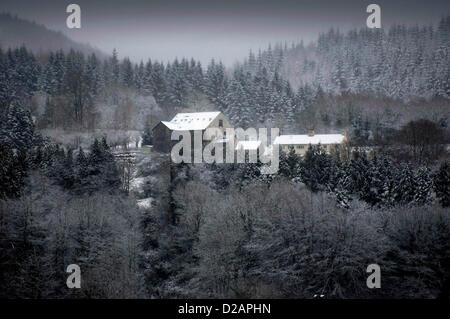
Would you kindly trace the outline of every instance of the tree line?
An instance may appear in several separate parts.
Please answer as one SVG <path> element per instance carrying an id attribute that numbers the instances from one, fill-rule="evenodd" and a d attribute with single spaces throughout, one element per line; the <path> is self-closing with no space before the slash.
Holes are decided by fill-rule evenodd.
<path id="1" fill-rule="evenodd" d="M 158 104 L 171 113 L 178 111 L 188 106 L 193 97 L 204 96 L 213 106 L 227 114 L 236 125 L 248 126 L 254 124 L 277 120 L 292 123 L 299 104 L 289 83 L 278 74 L 271 75 L 265 68 L 261 68 L 259 73 L 254 76 L 242 69 L 237 69 L 230 77 L 223 63 L 212 61 L 205 70 L 196 60 L 178 59 L 166 64 L 150 60 L 145 63 L 134 64 L 127 58 L 120 60 L 115 50 L 110 58 L 100 59 L 94 54 L 87 56 L 73 50 L 66 54 L 62 51 L 52 52 L 46 57 L 36 57 L 24 47 L 16 49 L 9 49 L 5 52 L 0 51 L 0 67 L 2 71 L 0 97 L 2 104 L 8 105 L 15 96 L 29 101 L 35 93 L 43 94 L 45 101 L 44 113 L 38 114 L 37 125 L 42 128 L 62 127 L 83 129 L 95 127 L 98 120 L 96 106 L 99 101 L 117 105 L 124 90 L 133 90 L 144 96 L 153 96 Z"/>
<path id="2" fill-rule="evenodd" d="M 303 184 L 313 192 L 324 192 L 335 198 L 340 207 L 349 208 L 351 201 L 356 199 L 376 208 L 388 208 L 402 206 L 426 205 L 436 201 L 444 207 L 450 206 L 450 176 L 449 163 L 445 160 L 436 169 L 433 165 L 421 164 L 416 165 L 409 162 L 398 162 L 384 152 L 374 152 L 368 153 L 362 149 L 349 151 L 344 149 L 336 149 L 332 154 L 328 153 L 320 145 L 309 147 L 304 157 L 297 155 L 292 147 L 288 153 L 280 152 L 279 172 L 274 175 L 264 175 L 260 173 L 261 162 L 213 166 L 216 188 L 222 189 L 232 186 L 241 188 L 256 182 L 261 182 L 269 185 L 278 178 L 283 177 L 295 183 Z"/>
<path id="3" fill-rule="evenodd" d="M 312 149 L 302 162 L 291 153 L 282 157 L 279 174 L 275 176 L 257 176 L 256 164 L 226 165 L 206 168 L 201 165 L 179 164 L 172 168 L 171 179 L 165 186 L 170 193 L 157 199 L 156 204 L 144 214 L 143 231 L 148 234 L 143 243 L 144 252 L 141 257 L 146 290 L 152 298 L 310 298 L 320 294 L 330 298 L 445 298 L 449 295 L 450 279 L 445 270 L 449 263 L 449 176 L 448 164 L 443 166 L 431 178 L 428 171 L 400 166 L 399 176 L 383 175 L 387 159 L 381 156 L 369 159 L 362 155 L 333 169 L 332 159 L 319 149 Z M 365 268 L 372 263 L 380 264 L 382 276 L 382 289 L 367 289 Z M 386 191 L 383 185 L 393 186 L 392 191 Z M 430 195 L 435 196 L 439 200 L 430 200 Z M 426 176 L 416 180 L 419 175 Z"/>
<path id="4" fill-rule="evenodd" d="M 309 85 L 333 94 L 356 93 L 387 97 L 404 100 L 439 97 L 449 98 L 450 92 L 449 46 L 450 38 L 450 15 L 441 19 L 436 27 L 430 25 L 422 26 L 416 25 L 408 27 L 404 25 L 394 25 L 387 29 L 353 29 L 345 33 L 332 28 L 327 32 L 320 34 L 317 41 L 306 45 L 302 42 L 290 46 L 278 44 L 255 54 L 251 52 L 243 65 L 244 69 L 254 73 L 258 71 L 258 64 L 262 63 L 264 67 L 272 72 L 278 72 L 295 86 Z"/>

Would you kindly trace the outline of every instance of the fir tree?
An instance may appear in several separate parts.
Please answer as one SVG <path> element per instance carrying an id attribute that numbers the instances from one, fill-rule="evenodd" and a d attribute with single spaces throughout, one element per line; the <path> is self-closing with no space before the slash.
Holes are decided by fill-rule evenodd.
<path id="1" fill-rule="evenodd" d="M 415 175 L 416 188 L 416 192 L 414 198 L 414 202 L 419 205 L 423 205 L 431 202 L 431 198 L 433 187 L 433 181 L 428 168 L 426 167 L 420 167 L 417 171 Z"/>
<path id="2" fill-rule="evenodd" d="M 444 207 L 450 207 L 450 166 L 448 162 L 441 163 L 441 165 L 438 172 L 434 175 L 433 182 L 433 186 L 436 194 L 437 200 L 438 198 L 440 204 Z"/>
<path id="3" fill-rule="evenodd" d="M 332 165 L 332 160 L 331 158 L 320 145 L 314 146 L 310 145 L 300 165 L 300 174 L 302 182 L 306 184 L 314 193 L 320 190 L 324 190 L 329 181 Z"/>
<path id="4" fill-rule="evenodd" d="M 23 163 L 20 163 L 20 158 L 16 155 L 14 153 L 10 145 L 4 142 L 0 142 L 0 200 L 12 197 L 18 197 L 24 185 L 25 178 L 27 173 L 24 168 Z"/>
<path id="5" fill-rule="evenodd" d="M 147 122 L 144 129 L 143 135 L 142 139 L 143 138 L 142 144 L 145 145 L 151 145 L 153 144 L 152 137 L 152 130 L 148 122 Z"/>

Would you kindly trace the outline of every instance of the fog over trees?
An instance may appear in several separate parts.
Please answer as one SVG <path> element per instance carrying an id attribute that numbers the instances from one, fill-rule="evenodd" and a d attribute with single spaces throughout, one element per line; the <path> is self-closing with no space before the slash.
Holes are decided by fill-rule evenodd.
<path id="1" fill-rule="evenodd" d="M 397 25 L 387 29 L 355 29 L 344 33 L 334 29 L 320 35 L 317 41 L 307 45 L 302 42 L 291 46 L 280 44 L 260 52 L 256 55 L 252 52 L 243 66 L 247 70 L 255 74 L 260 62 L 271 74 L 278 72 L 296 87 L 304 85 L 320 86 L 325 92 L 342 93 L 363 93 L 408 100 L 419 97 L 428 98 L 439 96 L 448 98 L 450 87 L 449 81 L 448 46 L 450 39 L 450 17 L 440 19 L 436 29 L 432 26 L 411 26 Z"/>

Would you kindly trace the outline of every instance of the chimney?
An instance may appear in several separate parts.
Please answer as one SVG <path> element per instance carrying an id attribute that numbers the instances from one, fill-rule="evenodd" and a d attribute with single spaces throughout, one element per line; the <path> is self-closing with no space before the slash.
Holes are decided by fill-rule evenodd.
<path id="1" fill-rule="evenodd" d="M 314 130 L 309 130 L 308 135 L 308 136 L 312 137 L 310 136 L 314 136 L 315 133 Z"/>

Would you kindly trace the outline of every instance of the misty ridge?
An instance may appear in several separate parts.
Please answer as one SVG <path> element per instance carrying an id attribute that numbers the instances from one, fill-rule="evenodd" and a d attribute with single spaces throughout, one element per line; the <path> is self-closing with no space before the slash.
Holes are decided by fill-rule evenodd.
<path id="1" fill-rule="evenodd" d="M 25 45 L 30 50 L 36 54 L 44 54 L 52 51 L 63 50 L 64 52 L 68 52 L 72 49 L 83 52 L 85 54 L 90 54 L 94 53 L 100 57 L 107 57 L 104 53 L 99 50 L 94 48 L 87 44 L 82 44 L 72 40 L 61 32 L 53 31 L 42 25 L 19 18 L 18 16 L 3 12 L 4 13 L 0 13 L 0 45 L 3 49 L 12 48 L 16 48 Z"/>
<path id="2" fill-rule="evenodd" d="M 87 81 L 79 85 L 90 86 L 88 94 L 84 94 L 83 99 L 89 99 L 88 111 L 91 123 L 76 123 L 85 128 L 117 129 L 118 116 L 132 116 L 127 122 L 138 123 L 129 129 L 142 129 L 149 109 L 152 109 L 152 126 L 158 119 L 170 117 L 182 109 L 203 110 L 220 110 L 237 125 L 254 125 L 277 126 L 293 132 L 302 132 L 314 128 L 340 131 L 369 120 L 375 122 L 370 124 L 371 136 L 376 135 L 383 123 L 390 121 L 399 127 L 412 119 L 425 118 L 443 122 L 448 115 L 444 109 L 448 104 L 449 78 L 448 51 L 449 17 L 441 19 L 436 30 L 431 26 L 394 26 L 387 30 L 372 30 L 365 28 L 342 33 L 333 29 L 319 36 L 318 40 L 306 46 L 301 42 L 297 44 L 276 44 L 256 53 L 250 52 L 246 60 L 228 69 L 218 61 L 214 61 L 203 67 L 199 61 L 183 59 L 164 64 L 157 61 L 146 61 L 136 64 L 125 58 L 119 61 L 117 50 L 115 56 L 105 57 L 96 53 L 94 57 L 79 51 L 75 48 L 72 52 L 63 50 L 69 57 L 62 56 L 55 50 L 42 51 L 36 58 L 40 61 L 43 76 L 40 81 L 61 83 L 68 80 L 67 68 L 78 68 L 74 73 L 73 79 L 86 77 Z M 46 109 L 42 97 L 35 102 L 33 113 L 39 117 Z M 74 115 L 70 106 L 64 116 L 56 116 L 70 122 Z M 117 89 L 125 89 L 128 93 L 120 96 L 127 98 L 118 105 Z M 350 99 L 363 99 L 365 103 L 346 103 L 346 96 L 354 96 Z M 74 123 L 52 123 L 49 127 L 71 127 Z M 425 107 L 419 106 L 422 102 L 431 106 Z M 152 98 L 156 99 L 157 105 L 151 103 Z M 305 119 L 311 123 L 304 126 Z"/>
<path id="3" fill-rule="evenodd" d="M 331 29 L 310 44 L 272 44 L 229 69 L 214 59 L 205 66 L 194 59 L 179 58 L 167 63 L 151 60 L 134 63 L 115 50 L 108 56 L 66 40 L 40 26 L 5 15 L 6 26 L 22 25 L 3 38 L 0 57 L 0 298 L 312 298 L 318 294 L 330 298 L 448 298 L 450 291 L 450 173 L 448 160 L 450 93 L 450 17 L 442 18 L 436 29 L 429 26 L 394 26 L 388 30 L 354 30 L 344 33 Z M 302 157 L 292 149 L 280 152 L 280 168 L 277 174 L 260 175 L 260 163 L 218 164 L 174 164 L 167 155 L 153 150 L 155 125 L 181 112 L 221 111 L 234 127 L 278 127 L 283 134 L 346 132 L 350 141 L 329 153 L 320 145 L 310 147 Z M 70 264 L 80 265 L 82 281 L 81 289 L 67 289 L 65 268 Z M 382 289 L 368 289 L 366 266 L 375 263 L 381 266 Z M 43 44 L 49 36 L 52 46 L 42 51 L 31 39 L 36 31 Z"/>

